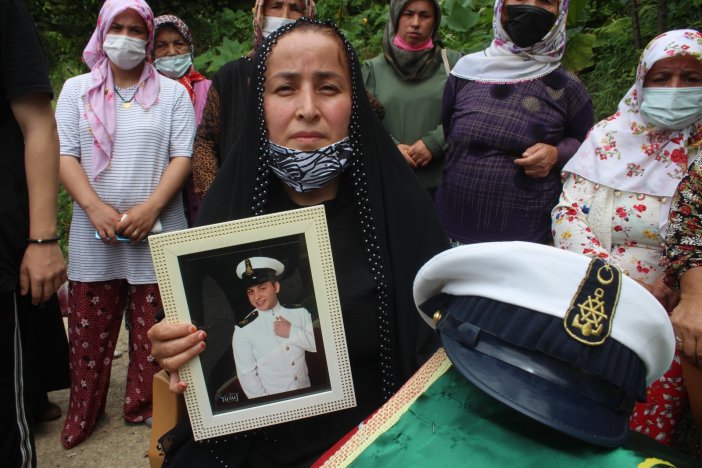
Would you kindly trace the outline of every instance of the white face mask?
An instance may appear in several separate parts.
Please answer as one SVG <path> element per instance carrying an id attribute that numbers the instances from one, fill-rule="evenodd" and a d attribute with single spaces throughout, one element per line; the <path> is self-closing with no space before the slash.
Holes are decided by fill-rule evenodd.
<path id="1" fill-rule="evenodd" d="M 262 30 L 262 34 L 265 39 L 273 32 L 283 26 L 291 23 L 295 22 L 295 20 L 284 18 L 277 17 L 265 16 Z"/>
<path id="2" fill-rule="evenodd" d="M 154 61 L 154 65 L 159 72 L 165 76 L 172 79 L 178 79 L 188 72 L 192 64 L 192 59 L 189 53 L 175 56 L 167 56 L 159 58 Z"/>
<path id="3" fill-rule="evenodd" d="M 142 62 L 145 58 L 145 52 L 147 41 L 142 39 L 135 38 L 124 35 L 107 34 L 103 43 L 103 49 L 109 59 L 114 65 L 123 70 L 132 70 Z"/>

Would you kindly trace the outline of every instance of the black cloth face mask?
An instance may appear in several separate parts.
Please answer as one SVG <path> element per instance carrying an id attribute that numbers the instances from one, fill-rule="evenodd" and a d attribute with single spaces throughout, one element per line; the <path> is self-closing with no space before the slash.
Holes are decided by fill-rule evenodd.
<path id="1" fill-rule="evenodd" d="M 528 5 L 506 5 L 508 17 L 504 27 L 515 45 L 521 48 L 527 48 L 532 46 L 542 40 L 550 30 L 556 19 L 556 15 L 542 8 Z"/>

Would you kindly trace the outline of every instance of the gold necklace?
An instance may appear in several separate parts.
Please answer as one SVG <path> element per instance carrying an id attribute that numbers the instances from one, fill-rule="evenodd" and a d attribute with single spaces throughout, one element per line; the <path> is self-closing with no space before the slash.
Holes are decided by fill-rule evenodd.
<path id="1" fill-rule="evenodd" d="M 114 89 L 115 93 L 119 96 L 122 101 L 122 107 L 126 109 L 128 109 L 132 106 L 132 102 L 134 99 L 136 94 L 136 90 L 130 99 L 129 100 L 125 100 L 118 90 L 116 86 Z"/>

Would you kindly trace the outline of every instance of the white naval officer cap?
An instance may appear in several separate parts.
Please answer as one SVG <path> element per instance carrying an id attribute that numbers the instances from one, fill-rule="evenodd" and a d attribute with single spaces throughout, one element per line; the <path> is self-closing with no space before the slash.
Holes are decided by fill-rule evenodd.
<path id="1" fill-rule="evenodd" d="M 259 284 L 268 281 L 277 281 L 279 277 L 284 271 L 284 265 L 278 260 L 268 257 L 255 256 L 247 258 L 240 262 L 236 268 L 236 275 L 245 282 L 247 287 Z"/>
<path id="2" fill-rule="evenodd" d="M 534 419 L 582 440 L 610 447 L 623 445 L 628 432 L 628 421 L 635 402 L 645 399 L 645 387 L 661 376 L 672 363 L 674 351 L 673 329 L 665 310 L 652 295 L 636 282 L 602 260 L 551 247 L 525 242 L 497 242 L 462 246 L 438 254 L 421 268 L 415 279 L 414 298 L 423 318 L 438 331 L 448 356 L 459 371 L 474 384 L 498 400 Z"/>

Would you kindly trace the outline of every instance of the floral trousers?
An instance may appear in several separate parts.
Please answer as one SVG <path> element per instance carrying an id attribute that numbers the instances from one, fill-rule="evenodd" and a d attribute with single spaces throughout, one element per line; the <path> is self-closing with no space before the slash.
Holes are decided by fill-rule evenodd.
<path id="1" fill-rule="evenodd" d="M 636 404 L 629 425 L 630 429 L 641 433 L 665 445 L 671 445 L 677 424 L 683 416 L 683 411 L 687 411 L 687 393 L 684 383 L 679 354 L 676 352 L 672 365 L 660 379 L 652 383 L 646 390 L 646 402 L 640 402 Z"/>
<path id="2" fill-rule="evenodd" d="M 69 307 L 68 318 L 69 357 L 71 384 L 68 410 L 61 437 L 64 448 L 71 448 L 86 439 L 93 431 L 98 419 L 104 412 L 110 381 L 112 361 L 124 311 L 128 306 L 127 317 L 129 336 L 129 358 L 124 409 L 124 417 L 127 422 L 139 423 L 151 416 L 152 388 L 152 376 L 161 369 L 151 356 L 151 346 L 146 333 L 155 322 L 155 315 L 162 305 L 157 284 L 131 285 L 125 280 L 112 280 L 102 282 L 69 282 L 68 303 Z"/>

